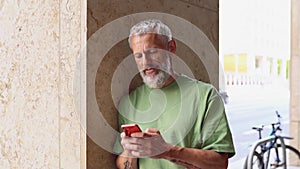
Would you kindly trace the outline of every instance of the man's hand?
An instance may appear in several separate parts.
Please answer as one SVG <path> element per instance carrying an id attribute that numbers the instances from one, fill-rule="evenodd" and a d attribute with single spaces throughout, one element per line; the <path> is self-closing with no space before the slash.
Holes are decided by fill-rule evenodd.
<path id="1" fill-rule="evenodd" d="M 159 131 L 160 130 L 148 128 L 145 132 L 139 132 L 131 134 L 131 137 L 125 136 L 125 133 L 122 133 L 121 136 L 122 140 L 121 143 L 124 149 L 124 155 L 126 155 L 129 157 L 137 157 L 135 158 L 143 157 L 160 158 L 168 151 L 174 146 L 170 144 L 165 142 L 160 133 Z"/>
<path id="2" fill-rule="evenodd" d="M 166 142 L 162 137 L 159 130 L 150 128 L 143 132 L 139 132 L 131 134 L 131 137 L 125 136 L 125 133 L 120 134 L 122 139 L 121 144 L 123 145 L 124 151 L 121 155 L 125 155 L 130 158 L 134 159 L 142 157 L 148 157 L 157 159 L 162 158 L 184 167 L 184 168 L 191 169 L 211 168 L 218 169 L 223 169 L 227 168 L 228 164 L 228 153 L 219 153 L 212 150 L 205 150 L 193 148 L 189 148 L 174 146 Z"/>

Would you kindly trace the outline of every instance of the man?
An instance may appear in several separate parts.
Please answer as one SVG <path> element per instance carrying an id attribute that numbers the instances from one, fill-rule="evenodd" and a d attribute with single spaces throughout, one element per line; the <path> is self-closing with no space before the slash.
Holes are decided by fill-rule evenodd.
<path id="1" fill-rule="evenodd" d="M 119 125 L 133 123 L 137 123 L 143 131 L 131 134 L 131 136 L 126 136 L 122 131 L 120 141 L 122 150 L 116 161 L 117 167 L 121 169 L 137 168 L 144 169 L 177 169 L 181 168 L 196 169 L 222 169 L 227 168 L 228 162 L 228 158 L 232 157 L 235 153 L 231 134 L 226 117 L 223 102 L 213 86 L 179 74 L 174 71 L 172 67 L 171 60 L 176 50 L 176 42 L 174 41 L 170 30 L 165 24 L 158 20 L 146 20 L 135 25 L 130 29 L 129 43 L 138 68 L 145 84 L 138 88 L 127 96 L 122 97 L 119 107 Z M 115 151 L 118 147 L 116 143 Z"/>

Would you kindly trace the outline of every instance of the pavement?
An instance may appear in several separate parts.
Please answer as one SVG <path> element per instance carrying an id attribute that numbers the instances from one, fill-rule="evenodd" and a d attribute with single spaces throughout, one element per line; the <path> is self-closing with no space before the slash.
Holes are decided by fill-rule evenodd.
<path id="1" fill-rule="evenodd" d="M 242 116 L 248 117 L 251 112 L 251 116 L 255 117 L 255 113 L 257 112 L 261 114 L 265 113 L 264 111 L 268 112 L 270 109 L 266 107 L 278 108 L 278 105 L 281 105 L 284 109 L 289 107 L 289 102 L 283 102 L 289 99 L 289 95 L 286 93 L 289 92 L 285 86 L 270 86 L 264 85 L 266 86 L 250 86 L 227 88 L 229 94 L 229 104 L 226 106 L 228 111 L 229 120 L 232 120 L 232 127 L 233 133 L 235 130 L 236 138 L 241 145 L 237 144 L 236 149 L 237 153 L 235 158 L 230 159 L 228 169 L 243 169 L 244 162 L 245 160 L 244 156 L 246 156 L 248 148 L 245 148 L 245 145 L 250 145 L 251 141 L 246 142 L 248 143 L 241 142 L 246 140 L 242 138 L 247 136 L 239 134 L 242 132 L 238 130 L 244 126 L 236 123 L 244 123 L 248 126 L 247 121 L 242 121 Z M 296 167 L 294 166 L 287 166 L 287 169 L 300 169 L 300 166 Z M 259 120 L 255 120 L 255 123 L 260 124 Z M 283 113 L 282 109 L 280 106 L 279 112 Z M 247 120 L 251 122 L 250 116 Z M 284 123 L 284 119 L 282 119 L 282 123 Z M 272 114 L 271 116 L 272 120 L 273 118 Z M 284 129 L 286 130 L 288 134 L 288 130 Z M 270 112 L 273 114 L 273 111 Z M 242 139 L 238 138 L 241 137 Z M 256 112 L 252 113 L 254 111 Z"/>
<path id="2" fill-rule="evenodd" d="M 234 162 L 229 162 L 229 164 L 228 169 L 243 169 L 244 161 L 246 159 L 242 159 Z M 297 166 L 287 166 L 287 169 L 300 169 L 300 166 L 296 167 Z M 279 169 L 283 168 L 281 167 L 282 168 L 277 168 Z"/>

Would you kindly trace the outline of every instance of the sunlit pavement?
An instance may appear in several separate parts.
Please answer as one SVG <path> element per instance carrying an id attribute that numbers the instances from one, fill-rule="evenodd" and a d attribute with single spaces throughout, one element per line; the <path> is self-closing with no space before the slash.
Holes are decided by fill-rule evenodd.
<path id="1" fill-rule="evenodd" d="M 289 118 L 289 91 L 286 86 L 276 85 L 266 85 L 262 86 L 241 86 L 227 87 L 227 91 L 229 96 L 229 102 L 226 106 L 226 109 L 232 132 L 234 137 L 235 145 L 237 153 L 229 162 L 229 169 L 243 169 L 244 160 L 250 148 L 252 143 L 257 140 L 257 133 L 251 130 L 251 126 L 256 126 L 260 124 L 268 124 L 276 119 L 275 110 L 278 110 L 283 117 L 282 122 L 283 134 L 288 136 L 289 132 L 288 124 Z M 288 169 L 300 169 L 300 167 L 293 167 L 289 166 Z"/>
<path id="2" fill-rule="evenodd" d="M 229 165 L 228 169 L 243 169 L 244 163 L 244 159 L 237 161 L 233 163 L 229 163 Z M 287 169 L 300 169 L 300 167 L 291 166 L 287 166 Z M 282 168 L 277 168 L 280 169 Z"/>

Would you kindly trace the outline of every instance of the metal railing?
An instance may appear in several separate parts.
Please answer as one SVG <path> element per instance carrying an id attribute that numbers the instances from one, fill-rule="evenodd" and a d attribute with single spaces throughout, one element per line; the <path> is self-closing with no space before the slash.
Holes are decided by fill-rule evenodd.
<path id="1" fill-rule="evenodd" d="M 280 140 L 282 148 L 282 156 L 283 154 L 282 164 L 283 169 L 285 169 L 287 168 L 286 157 L 286 147 L 284 142 L 284 138 L 280 136 L 271 136 L 264 138 L 255 142 L 253 146 L 251 148 L 248 158 L 247 165 L 247 169 L 253 169 L 253 163 L 252 165 L 253 158 L 257 148 L 258 147 L 263 144 L 265 144 L 269 142 L 274 142 L 272 141 Z M 275 148 L 273 147 L 269 147 L 271 148 L 267 151 L 271 151 L 272 148 Z M 269 157 L 270 156 L 266 157 L 269 158 Z M 269 162 L 269 159 L 268 160 Z"/>

